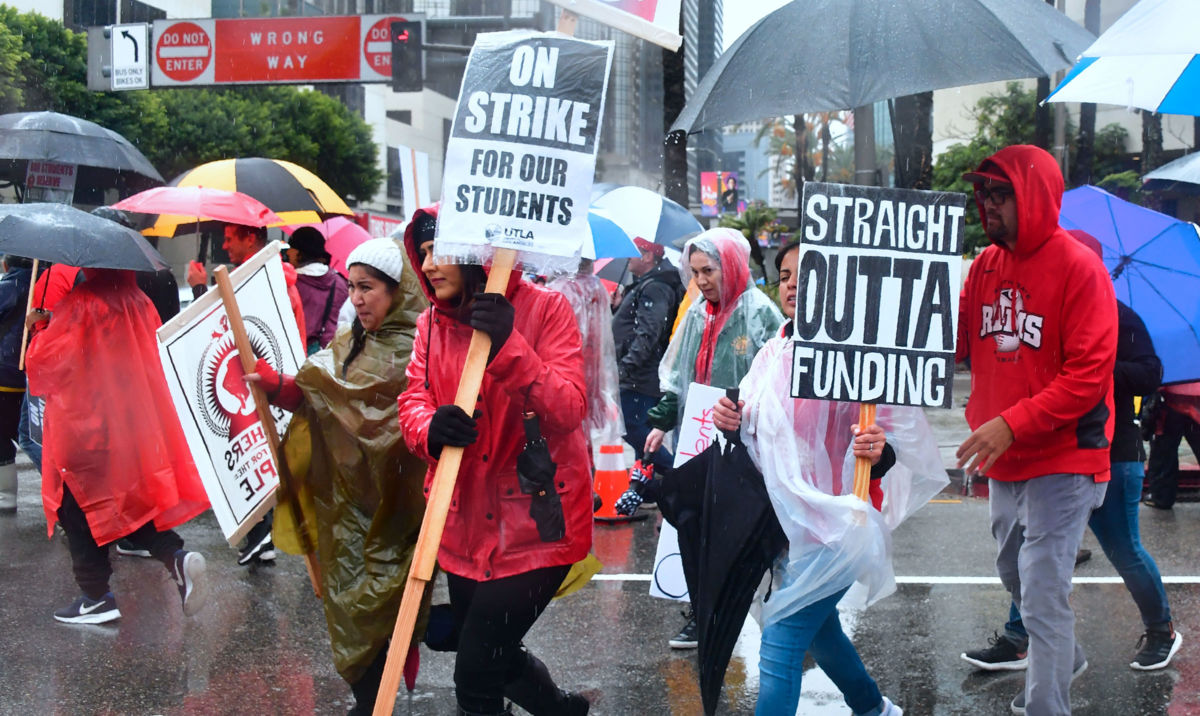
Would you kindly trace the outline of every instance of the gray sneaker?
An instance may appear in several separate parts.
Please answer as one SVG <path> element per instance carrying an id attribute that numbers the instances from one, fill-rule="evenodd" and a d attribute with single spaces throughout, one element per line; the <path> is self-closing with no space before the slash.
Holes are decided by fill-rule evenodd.
<path id="1" fill-rule="evenodd" d="M 1024 687 L 1012 701 L 1010 705 L 1012 713 L 1018 716 L 1022 716 L 1026 713 L 1025 704 L 1026 699 Z M 1071 678 L 1072 684 L 1088 667 L 1088 663 L 1085 659 L 1073 672 Z"/>

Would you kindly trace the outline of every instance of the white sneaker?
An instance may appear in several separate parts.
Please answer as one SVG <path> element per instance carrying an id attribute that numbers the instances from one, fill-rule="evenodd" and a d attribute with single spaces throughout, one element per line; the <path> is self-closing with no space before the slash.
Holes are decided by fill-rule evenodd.
<path id="1" fill-rule="evenodd" d="M 0 465 L 0 512 L 10 513 L 16 511 L 17 507 L 17 472 L 15 463 L 11 463 L 6 465 Z"/>
<path id="2" fill-rule="evenodd" d="M 903 716 L 903 710 L 898 706 L 892 702 L 887 697 L 883 697 L 883 701 L 884 707 L 879 716 Z"/>

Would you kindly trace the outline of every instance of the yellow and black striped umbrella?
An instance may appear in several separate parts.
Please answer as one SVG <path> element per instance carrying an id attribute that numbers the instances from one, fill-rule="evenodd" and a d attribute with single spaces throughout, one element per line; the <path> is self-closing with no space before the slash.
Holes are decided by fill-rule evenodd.
<path id="1" fill-rule="evenodd" d="M 281 225 L 317 223 L 337 215 L 353 216 L 353 212 L 342 199 L 321 179 L 303 167 L 287 161 L 254 157 L 213 161 L 196 167 L 180 175 L 169 183 L 173 186 L 197 186 L 241 192 L 255 198 L 280 216 Z M 153 225 L 142 233 L 151 236 L 171 236 L 192 231 L 196 221 L 195 217 L 160 215 Z"/>

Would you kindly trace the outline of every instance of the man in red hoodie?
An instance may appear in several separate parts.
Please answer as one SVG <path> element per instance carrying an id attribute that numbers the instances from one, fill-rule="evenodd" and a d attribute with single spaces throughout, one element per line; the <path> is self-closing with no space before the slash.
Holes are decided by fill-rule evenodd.
<path id="1" fill-rule="evenodd" d="M 262 228 L 235 224 L 226 224 L 224 231 L 225 236 L 222 247 L 228 254 L 231 262 L 239 266 L 266 246 L 266 229 Z M 243 566 L 258 562 L 273 562 L 276 556 L 271 536 L 273 510 L 248 532 L 243 548 L 239 552 L 238 563 Z M 300 295 L 296 287 L 297 277 L 296 269 L 284 260 L 282 264 L 289 299 L 299 330 L 301 345 L 307 344 L 306 323 Z M 207 291 L 208 276 L 202 263 L 195 261 L 189 263 L 186 279 L 193 292 L 194 297 L 198 298 Z"/>
<path id="2" fill-rule="evenodd" d="M 959 468 L 988 475 L 992 532 L 998 544 L 997 571 L 1023 616 L 1029 636 L 1029 665 L 1025 689 L 1012 702 L 1013 713 L 1070 714 L 1070 681 L 1088 666 L 1074 635 L 1074 615 L 1068 600 L 1076 554 L 1090 513 L 1102 503 L 1109 478 L 1109 448 L 1113 433 L 1112 381 L 1117 339 L 1117 309 L 1112 285 L 1099 257 L 1057 225 L 1064 182 L 1055 160 L 1046 151 L 1026 144 L 1001 149 L 963 177 L 972 182 L 984 229 L 992 243 L 971 265 L 960 305 L 958 359 L 970 362 L 972 389 L 965 416 L 973 432 L 957 451 Z"/>

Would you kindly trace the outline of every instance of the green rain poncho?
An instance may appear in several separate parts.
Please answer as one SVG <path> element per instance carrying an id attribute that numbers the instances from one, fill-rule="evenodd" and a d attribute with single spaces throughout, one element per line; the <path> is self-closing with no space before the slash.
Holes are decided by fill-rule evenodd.
<path id="1" fill-rule="evenodd" d="M 353 342 L 351 329 L 341 329 L 327 348 L 312 355 L 300 369 L 295 381 L 305 396 L 285 436 L 282 450 L 294 485 L 299 485 L 300 501 L 319 560 L 324 605 L 335 666 L 346 682 L 356 683 L 392 634 L 425 508 L 423 481 L 427 465 L 407 452 L 398 423 L 397 397 L 406 385 L 405 370 L 410 359 L 417 318 L 427 305 L 413 271 L 405 266 L 397 301 L 379 329 L 365 334 L 362 351 L 345 367 Z M 274 529 L 276 545 L 288 552 L 301 552 L 296 524 L 281 498 Z M 418 618 L 415 641 L 424 631 L 427 603 Z"/>
<path id="2" fill-rule="evenodd" d="M 759 349 L 775 336 L 784 321 L 783 316 L 767 296 L 754 287 L 749 269 L 749 246 L 740 232 L 725 227 L 706 231 L 685 244 L 682 261 L 686 273 L 692 251 L 700 251 L 718 259 L 721 266 L 721 303 L 712 304 L 701 298 L 689 307 L 670 343 L 659 366 L 660 384 L 665 396 L 647 413 L 650 426 L 669 432 L 677 428 L 691 382 L 723 388 L 736 387 L 748 371 Z"/>

